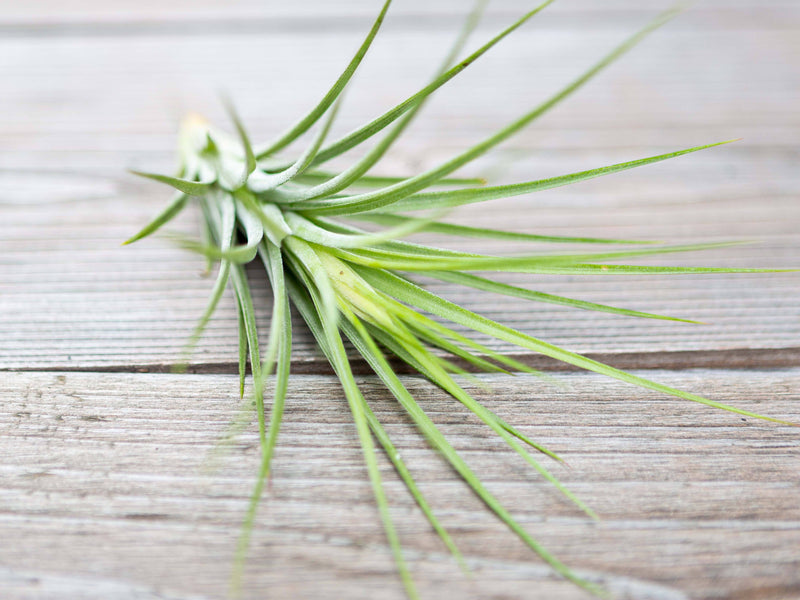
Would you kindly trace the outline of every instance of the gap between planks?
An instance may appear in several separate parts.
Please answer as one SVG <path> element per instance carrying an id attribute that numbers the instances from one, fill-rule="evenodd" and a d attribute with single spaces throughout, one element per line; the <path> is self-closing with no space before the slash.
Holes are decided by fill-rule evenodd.
<path id="1" fill-rule="evenodd" d="M 587 353 L 582 356 L 625 370 L 663 370 L 678 371 L 694 369 L 768 369 L 800 367 L 800 347 L 758 349 L 742 348 L 719 350 L 640 352 L 600 353 Z M 121 364 L 76 366 L 58 365 L 24 368 L 0 368 L 0 372 L 33 372 L 136 373 L 175 373 L 180 369 L 175 363 L 156 363 L 152 364 Z M 584 372 L 581 368 L 545 356 L 529 353 L 503 353 L 507 356 L 537 370 Z M 333 371 L 326 359 L 320 356 L 292 360 L 291 372 L 300 375 L 332 375 Z M 221 361 L 208 363 L 194 362 L 184 366 L 183 371 L 193 374 L 234 374 L 238 372 L 238 363 Z M 350 361 L 353 372 L 360 375 L 373 373 L 366 362 L 358 356 L 351 356 Z M 416 373 L 412 368 L 394 357 L 389 361 L 398 373 L 407 375 Z M 471 373 L 481 373 L 473 365 L 456 357 L 447 359 Z"/>

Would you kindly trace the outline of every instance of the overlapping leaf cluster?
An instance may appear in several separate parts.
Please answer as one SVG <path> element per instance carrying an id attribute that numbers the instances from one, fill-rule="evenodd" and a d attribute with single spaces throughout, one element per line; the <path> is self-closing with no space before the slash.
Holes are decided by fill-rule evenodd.
<path id="1" fill-rule="evenodd" d="M 460 226 L 438 221 L 443 211 L 460 205 L 544 190 L 653 163 L 717 145 L 711 144 L 553 178 L 499 186 L 484 186 L 480 180 L 449 178 L 450 174 L 495 147 L 559 103 L 673 15 L 664 14 L 617 47 L 559 92 L 485 139 L 437 167 L 406 179 L 367 175 L 408 125 L 428 96 L 553 1 L 543 2 L 461 61 L 455 62 L 479 15 L 482 2 L 471 15 L 444 64 L 429 84 L 379 117 L 333 143 L 327 140 L 341 95 L 370 46 L 390 6 L 387 0 L 355 56 L 318 105 L 276 140 L 256 151 L 232 109 L 238 140 L 216 131 L 196 116 L 185 121 L 180 142 L 181 170 L 177 177 L 138 173 L 173 186 L 179 193 L 169 206 L 129 242 L 150 235 L 194 200 L 202 209 L 205 238 L 183 244 L 220 262 L 209 304 L 195 331 L 192 344 L 197 341 L 228 285 L 232 286 L 239 317 L 241 390 L 248 358 L 253 376 L 262 455 L 261 467 L 242 534 L 236 564 L 241 569 L 263 484 L 268 477 L 286 400 L 292 341 L 290 305 L 302 316 L 341 381 L 356 426 L 381 518 L 408 596 L 417 597 L 390 516 L 373 447 L 376 439 L 426 516 L 461 565 L 465 564 L 455 544 L 434 514 L 388 436 L 361 393 L 352 374 L 342 339 L 348 339 L 387 387 L 427 439 L 503 522 L 559 574 L 598 594 L 603 591 L 578 576 L 540 545 L 491 494 L 409 393 L 387 359 L 387 353 L 400 358 L 466 406 L 554 486 L 592 518 L 596 515 L 564 487 L 540 462 L 539 456 L 558 457 L 482 406 L 455 379 L 465 361 L 482 371 L 531 371 L 528 367 L 441 323 L 447 321 L 574 365 L 637 385 L 752 417 L 758 416 L 627 373 L 540 340 L 472 312 L 414 284 L 405 274 L 418 272 L 442 281 L 514 297 L 636 317 L 662 319 L 666 317 L 537 292 L 473 275 L 474 270 L 551 274 L 706 273 L 732 269 L 634 266 L 606 262 L 623 258 L 703 248 L 711 246 L 629 246 L 624 250 L 571 253 L 537 253 L 519 257 L 500 257 L 441 249 L 399 240 L 410 233 L 425 231 L 450 236 L 586 244 L 637 244 L 631 241 L 543 236 Z M 263 263 L 275 300 L 265 349 L 260 347 L 249 284 L 243 265 L 254 260 Z M 341 172 L 331 173 L 319 167 L 388 129 L 363 157 Z M 280 153 L 317 124 L 318 128 L 300 156 L 287 162 Z M 266 411 L 263 398 L 265 380 L 275 372 L 271 409 Z M 353 220 L 386 227 L 377 233 L 357 227 Z M 414 216 L 407 213 L 431 209 L 434 215 Z"/>

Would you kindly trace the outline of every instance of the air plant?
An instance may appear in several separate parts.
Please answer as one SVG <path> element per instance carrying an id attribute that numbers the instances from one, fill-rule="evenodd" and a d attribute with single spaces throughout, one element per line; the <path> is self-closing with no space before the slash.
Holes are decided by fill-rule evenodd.
<path id="1" fill-rule="evenodd" d="M 191 348 L 200 337 L 228 285 L 232 287 L 238 313 L 240 394 L 244 393 L 246 363 L 251 367 L 262 460 L 235 556 L 234 588 L 238 587 L 259 500 L 269 473 L 287 397 L 292 341 L 290 306 L 299 312 L 339 378 L 349 404 L 383 526 L 408 597 L 418 597 L 389 514 L 374 449 L 377 440 L 423 513 L 460 565 L 466 566 L 455 544 L 430 507 L 354 379 L 344 343 L 345 337 L 375 372 L 429 442 L 501 521 L 560 575 L 599 596 L 605 591 L 580 577 L 534 539 L 482 483 L 405 387 L 388 357 L 399 358 L 463 404 L 581 510 L 594 519 L 596 515 L 549 472 L 540 458 L 560 459 L 555 453 L 528 437 L 475 400 L 457 381 L 465 363 L 482 372 L 532 371 L 528 366 L 493 350 L 443 323 L 452 323 L 573 365 L 639 386 L 742 415 L 777 421 L 628 373 L 535 338 L 459 306 L 414 283 L 406 274 L 420 273 L 437 280 L 524 299 L 641 318 L 671 318 L 533 291 L 472 274 L 476 271 L 577 275 L 718 273 L 763 271 L 743 269 L 623 265 L 607 261 L 712 247 L 719 244 L 642 246 L 642 242 L 578 237 L 556 237 L 461 226 L 439 220 L 445 211 L 463 205 L 549 189 L 650 164 L 726 143 L 715 143 L 551 178 L 491 187 L 478 180 L 449 177 L 453 172 L 498 145 L 561 102 L 676 13 L 669 10 L 619 45 L 567 86 L 502 129 L 440 165 L 409 178 L 380 177 L 367 174 L 401 134 L 429 96 L 553 1 L 549 0 L 531 10 L 464 59 L 456 60 L 484 4 L 479 2 L 437 74 L 426 86 L 372 121 L 333 142 L 326 141 L 341 95 L 374 40 L 391 3 L 386 1 L 361 46 L 322 100 L 306 115 L 275 140 L 255 150 L 237 113 L 228 105 L 239 138 L 230 137 L 194 115 L 184 121 L 180 137 L 180 172 L 175 176 L 135 172 L 174 187 L 178 193 L 164 211 L 126 243 L 146 237 L 176 216 L 191 200 L 201 206 L 205 236 L 203 241 L 182 240 L 183 245 L 220 263 L 209 302 L 189 342 Z M 503 257 L 455 251 L 400 240 L 416 231 L 475 238 L 620 246 L 624 249 Z M 265 349 L 260 343 L 245 263 L 261 261 L 271 286 L 274 301 Z M 388 129 L 387 133 L 351 166 L 337 173 L 321 170 L 322 165 Z M 281 152 L 320 121 L 317 131 L 300 155 L 288 161 Z M 269 412 L 264 403 L 265 384 L 274 371 L 274 385 Z M 421 210 L 433 211 L 422 216 L 412 214 Z"/>

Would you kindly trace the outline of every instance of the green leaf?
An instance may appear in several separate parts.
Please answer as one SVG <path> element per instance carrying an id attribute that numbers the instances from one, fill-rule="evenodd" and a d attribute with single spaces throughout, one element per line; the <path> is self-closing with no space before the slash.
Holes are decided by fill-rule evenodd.
<path id="1" fill-rule="evenodd" d="M 254 381 L 258 382 L 262 379 L 260 354 L 255 312 L 249 285 L 244 269 L 241 265 L 231 265 L 231 278 L 236 299 L 241 307 L 249 351 L 251 370 Z M 266 445 L 263 396 L 256 388 L 255 399 L 259 424 L 259 432 L 262 448 Z"/>
<path id="2" fill-rule="evenodd" d="M 652 274 L 699 274 L 722 273 L 734 274 L 792 272 L 797 271 L 792 269 L 748 268 L 702 267 L 639 266 L 629 265 L 598 264 L 577 264 L 569 266 L 544 266 L 525 270 L 526 273 L 571 275 L 629 275 Z"/>
<path id="3" fill-rule="evenodd" d="M 266 173 L 257 169 L 251 174 L 247 182 L 249 190 L 255 193 L 262 193 L 270 191 L 284 184 L 303 172 L 310 166 L 320 147 L 325 140 L 338 111 L 339 103 L 337 102 L 331 109 L 328 116 L 312 142 L 298 159 L 292 165 L 281 171 L 274 173 Z M 277 200 L 279 196 L 273 196 Z"/>
<path id="4" fill-rule="evenodd" d="M 240 399 L 244 397 L 247 357 L 248 347 L 245 327 L 243 315 L 241 307 L 237 301 L 236 305 L 237 313 L 238 337 L 238 363 L 239 385 L 239 391 Z"/>
<path id="5" fill-rule="evenodd" d="M 284 247 L 290 260 L 295 268 L 295 273 L 308 275 L 316 288 L 321 299 L 320 304 L 326 314 L 319 316 L 323 322 L 334 323 L 338 320 L 338 311 L 335 293 L 326 270 L 319 257 L 311 245 L 299 238 L 292 236 L 286 238 Z"/>
<path id="6" fill-rule="evenodd" d="M 193 240 L 178 239 L 178 243 L 185 249 L 200 253 L 209 258 L 226 260 L 236 264 L 248 263 L 255 257 L 259 245 L 264 235 L 264 229 L 260 221 L 244 208 L 240 202 L 233 200 L 235 204 L 236 217 L 239 225 L 246 235 L 246 243 L 242 245 L 233 245 L 224 249 L 200 243 Z"/>
<path id="7" fill-rule="evenodd" d="M 426 328 L 419 327 L 414 329 L 415 332 L 422 340 L 431 345 L 442 349 L 485 372 L 501 372 L 511 376 L 511 372 L 485 359 L 462 348 L 436 332 Z"/>
<path id="8" fill-rule="evenodd" d="M 419 507 L 463 571 L 469 574 L 470 570 L 460 551 L 447 531 L 437 518 L 401 458 L 400 452 L 395 448 L 382 425 L 365 401 L 363 407 L 370 427 L 391 462 Z"/>
<path id="9" fill-rule="evenodd" d="M 454 381 L 451 376 L 439 367 L 427 350 L 410 347 L 405 348 L 424 366 L 426 371 L 432 374 L 432 380 L 460 402 L 483 421 L 528 463 L 533 467 L 563 495 L 594 520 L 599 518 L 596 514 L 570 491 L 542 465 L 531 456 L 508 431 L 508 425 L 504 426 L 499 423 L 496 415 L 484 407 Z"/>
<path id="10" fill-rule="evenodd" d="M 220 267 L 205 310 L 201 316 L 183 350 L 183 356 L 188 357 L 195 347 L 220 301 L 230 276 L 231 262 L 224 260 L 220 262 Z M 203 202 L 204 214 L 212 232 L 222 245 L 223 249 L 229 248 L 234 234 L 235 222 L 235 212 L 232 199 L 228 198 L 228 202 L 223 199 L 218 206 L 210 206 L 207 202 Z M 181 371 L 185 369 L 186 357 L 176 366 L 175 371 Z"/>
<path id="11" fill-rule="evenodd" d="M 385 242 L 413 234 L 426 228 L 428 221 L 424 219 L 420 219 L 404 223 L 392 228 L 376 233 L 344 234 L 333 231 L 317 224 L 324 224 L 324 222 L 310 220 L 297 213 L 285 212 L 284 216 L 294 235 L 307 241 L 333 248 L 350 249 L 366 248 L 375 245 L 379 245 Z"/>
<path id="12" fill-rule="evenodd" d="M 269 430 L 264 452 L 266 465 L 268 468 L 275 447 L 285 404 L 289 375 L 291 356 L 292 329 L 288 295 L 286 286 L 284 268 L 280 248 L 267 242 L 262 248 L 261 256 L 267 269 L 272 286 L 274 302 L 270 333 L 274 335 L 275 342 L 274 347 L 271 339 L 268 345 L 267 358 L 261 372 L 265 378 L 272 370 L 271 362 L 273 356 L 277 355 L 276 383 Z"/>
<path id="13" fill-rule="evenodd" d="M 459 550 L 445 529 L 438 520 L 424 496 L 419 489 L 397 450 L 369 406 L 365 402 L 364 407 L 366 416 L 371 429 L 383 447 L 390 460 L 420 508 L 428 519 L 431 525 L 451 552 L 463 570 L 469 571 Z M 319 318 L 307 293 L 301 286 L 289 280 L 288 287 L 293 302 L 300 312 L 326 356 L 331 360 L 330 353 Z M 343 321 L 342 326 L 349 339 L 360 348 L 366 347 L 355 325 L 356 321 Z"/>
<path id="14" fill-rule="evenodd" d="M 348 214 L 378 209 L 398 201 L 427 187 L 432 182 L 451 173 L 506 140 L 580 88 L 607 66 L 623 55 L 652 31 L 663 24 L 675 14 L 675 10 L 664 13 L 634 35 L 618 46 L 570 84 L 541 104 L 484 140 L 447 162 L 430 170 L 410 178 L 404 182 L 378 191 L 361 194 L 338 200 L 311 200 L 299 204 L 298 209 L 311 210 L 319 214 L 335 215 Z"/>
<path id="15" fill-rule="evenodd" d="M 214 182 L 213 181 L 201 182 L 192 181 L 160 174 L 131 170 L 129 173 L 142 177 L 154 180 L 171 186 L 182 193 L 194 196 L 202 196 L 210 190 Z"/>
<path id="16" fill-rule="evenodd" d="M 238 182 L 233 189 L 238 189 L 246 184 L 250 174 L 254 172 L 257 166 L 256 160 L 253 149 L 245 128 L 233 104 L 228 98 L 224 98 L 224 105 L 236 129 L 243 148 L 245 159 L 244 171 Z"/>
<path id="17" fill-rule="evenodd" d="M 707 399 L 698 395 L 676 389 L 629 373 L 548 343 L 498 323 L 441 298 L 419 287 L 404 279 L 383 271 L 372 269 L 357 269 L 363 278 L 372 283 L 378 283 L 386 288 L 391 288 L 398 299 L 477 331 L 534 351 L 575 366 L 609 376 L 638 386 L 749 417 L 791 425 L 792 423 L 750 412 Z"/>
<path id="18" fill-rule="evenodd" d="M 127 245 L 152 234 L 182 211 L 186 205 L 189 197 L 184 193 L 179 193 L 165 209 L 160 213 L 136 234 L 124 242 L 123 245 Z"/>
<path id="19" fill-rule="evenodd" d="M 397 356 L 431 381 L 438 385 L 435 373 L 431 371 L 402 345 L 396 338 L 382 330 L 372 327 L 371 332 L 374 338 Z M 559 462 L 564 462 L 558 455 L 544 446 L 532 440 L 507 423 L 495 414 L 488 410 L 494 420 L 504 429 L 533 448 Z M 479 357 L 472 355 L 473 359 Z M 480 385 L 480 379 L 476 382 Z M 519 369 L 524 371 L 528 369 Z"/>
<path id="20" fill-rule="evenodd" d="M 325 296 L 318 291 L 319 278 L 315 277 L 313 283 L 306 278 L 305 286 L 310 294 L 324 332 L 324 343 L 328 350 L 328 357 L 344 389 L 358 433 L 363 455 L 372 485 L 373 491 L 387 538 L 390 544 L 399 573 L 407 593 L 411 599 L 416 600 L 418 595 L 402 554 L 400 544 L 388 508 L 388 503 L 382 485 L 369 428 L 364 409 L 365 401 L 353 377 L 344 347 L 339 332 L 339 320 L 330 318 L 331 313 L 336 311 L 336 306 L 326 305 Z M 309 270 L 307 274 L 313 276 L 313 271 Z"/>
<path id="21" fill-rule="evenodd" d="M 666 267 L 584 264 L 585 261 L 613 260 L 634 257 L 701 250 L 729 246 L 730 242 L 720 243 L 677 245 L 654 248 L 587 254 L 547 254 L 507 257 L 452 252 L 449 256 L 439 255 L 425 256 L 424 252 L 407 252 L 374 248 L 361 248 L 348 250 L 330 247 L 330 252 L 343 260 L 369 267 L 418 272 L 433 271 L 473 271 L 488 270 L 500 272 L 543 273 L 563 272 L 576 273 L 584 271 L 593 272 L 612 271 L 616 273 L 663 272 L 680 273 L 705 272 L 748 272 L 752 269 L 709 268 L 705 267 Z"/>
<path id="22" fill-rule="evenodd" d="M 560 187 L 666 160 L 687 154 L 733 142 L 738 140 L 727 140 L 649 157 L 546 179 L 514 184 L 477 188 L 418 193 L 398 201 L 380 210 L 389 210 L 393 212 L 399 212 L 439 208 L 450 208 L 467 204 L 503 198 Z"/>
<path id="23" fill-rule="evenodd" d="M 472 349 L 512 369 L 546 378 L 544 374 L 523 364 L 504 354 L 493 350 L 425 316 L 397 301 L 391 297 L 391 289 L 385 290 L 378 285 L 374 288 L 383 292 L 383 301 L 387 311 L 395 314 L 412 328 L 416 332 L 428 332 L 428 335 L 438 335 L 443 336 Z M 415 368 L 420 368 L 419 363 L 415 363 Z"/>
<path id="24" fill-rule="evenodd" d="M 425 220 L 424 231 L 428 233 L 437 233 L 454 236 L 529 242 L 576 243 L 605 244 L 653 244 L 658 242 L 639 240 L 625 240 L 602 238 L 555 236 L 550 236 L 472 227 L 428 220 L 410 216 L 376 212 L 359 213 L 346 217 L 360 221 L 364 221 L 387 226 L 396 226 L 419 220 Z"/>
<path id="25" fill-rule="evenodd" d="M 259 503 L 263 494 L 263 490 L 271 471 L 271 464 L 283 415 L 287 393 L 290 370 L 291 350 L 291 323 L 288 300 L 288 293 L 285 285 L 283 267 L 279 249 L 271 244 L 266 244 L 266 251 L 261 247 L 261 256 L 269 274 L 272 285 L 274 302 L 269 341 L 264 365 L 261 370 L 261 378 L 254 380 L 254 393 L 257 400 L 263 395 L 263 378 L 269 375 L 272 368 L 270 363 L 277 355 L 277 365 L 276 380 L 269 426 L 265 441 L 262 445 L 262 457 L 258 475 L 251 497 L 238 542 L 231 579 L 232 596 L 237 597 L 240 592 L 246 558 Z"/>
<path id="26" fill-rule="evenodd" d="M 201 221 L 201 243 L 205 246 L 210 246 L 213 244 L 214 236 L 213 232 L 211 231 L 211 227 L 207 218 L 203 218 Z M 210 257 L 206 257 L 204 273 L 202 274 L 207 277 L 211 272 L 214 261 Z M 205 214 L 205 209 L 202 210 Z"/>
<path id="27" fill-rule="evenodd" d="M 353 182 L 353 186 L 368 187 L 380 187 L 404 181 L 407 177 L 384 176 L 374 175 L 363 175 Z M 478 177 L 453 177 L 440 179 L 432 185 L 439 186 L 485 185 L 487 183 L 485 179 Z M 294 180 L 299 183 L 310 183 L 315 184 L 330 179 L 337 175 L 335 173 L 316 170 L 312 171 L 307 170 L 303 174 L 296 176 Z"/>
<path id="28" fill-rule="evenodd" d="M 276 140 L 269 144 L 264 148 L 258 151 L 257 158 L 263 158 L 276 152 L 289 144 L 306 131 L 317 121 L 340 95 L 360 64 L 381 26 L 392 0 L 386 0 L 381 10 L 366 37 L 346 68 L 320 102 L 304 117 Z"/>
<path id="29" fill-rule="evenodd" d="M 387 295 L 376 294 L 373 290 L 370 300 L 373 306 L 382 310 L 384 314 L 397 316 L 387 324 L 380 324 L 372 318 L 376 323 L 373 333 L 379 341 L 417 370 L 433 381 L 433 373 L 411 354 L 409 348 L 413 347 L 424 352 L 424 347 L 410 330 L 406 329 L 401 320 L 406 323 L 416 332 L 423 332 L 423 337 L 430 337 L 445 346 L 450 345 L 446 338 L 470 347 L 500 363 L 522 372 L 531 373 L 543 378 L 547 376 L 503 354 L 492 350 L 403 305 Z M 533 442 L 495 416 L 495 420 L 509 432 L 538 450 L 557 460 L 561 460 L 557 455 L 540 445 Z M 461 371 L 445 360 L 426 354 L 431 359 L 435 359 L 445 367 Z M 478 363 L 483 360 L 476 356 L 464 353 Z M 362 279 L 360 289 L 369 288 L 368 284 Z M 368 316 L 374 317 L 374 309 Z M 354 272 L 353 278 L 359 278 Z M 361 291 L 362 296 L 367 291 Z"/>
<path id="30" fill-rule="evenodd" d="M 391 251 L 399 253 L 397 257 L 404 256 L 410 254 L 430 258 L 477 257 L 481 255 L 468 253 L 447 249 L 428 246 L 395 239 L 387 239 L 377 246 L 368 250 L 383 251 Z M 303 214 L 304 218 L 332 232 L 353 235 L 375 235 L 362 229 L 356 228 L 330 219 Z M 427 218 L 421 220 L 427 223 Z"/>
<path id="31" fill-rule="evenodd" d="M 465 69 L 476 60 L 508 35 L 520 27 L 532 17 L 555 0 L 547 0 L 524 15 L 477 50 L 414 94 L 379 117 L 321 150 L 314 161 L 315 165 L 325 162 L 357 146 L 386 127 Z"/>
<path id="32" fill-rule="evenodd" d="M 270 240 L 272 244 L 279 246 L 284 238 L 291 234 L 291 230 L 285 220 L 282 212 L 275 205 L 267 203 L 261 203 L 248 191 L 244 189 L 240 189 L 235 192 L 236 199 L 243 204 L 246 210 L 260 221 L 263 228 L 264 235 Z"/>
<path id="33" fill-rule="evenodd" d="M 370 345 L 371 352 L 361 353 L 376 373 L 390 390 L 435 449 L 442 454 L 482 501 L 525 543 L 560 575 L 595 594 L 604 595 L 603 590 L 579 577 L 540 544 L 526 531 L 488 490 L 449 443 L 407 390 L 383 357 L 373 341 Z M 370 337 L 362 335 L 362 339 L 369 344 Z"/>
<path id="34" fill-rule="evenodd" d="M 544 302 L 588 310 L 617 314 L 625 316 L 666 320 L 698 324 L 701 322 L 691 320 L 661 315 L 621 308 L 544 293 L 497 282 L 469 274 L 450 271 L 434 271 L 426 274 L 430 277 L 486 291 L 529 300 Z"/>
<path id="35" fill-rule="evenodd" d="M 315 186 L 285 192 L 283 199 L 290 202 L 297 202 L 331 195 L 347 188 L 358 180 L 379 161 L 408 126 L 425 103 L 428 98 L 423 98 L 408 110 L 399 121 L 365 156 L 337 175 Z M 459 54 L 471 32 L 477 24 L 486 1 L 478 3 L 467 19 L 463 28 L 440 68 L 437 71 L 434 81 L 446 70 Z"/>
<path id="36" fill-rule="evenodd" d="M 235 200 L 236 215 L 240 226 L 244 231 L 246 239 L 245 248 L 254 250 L 251 260 L 255 257 L 255 252 L 264 236 L 264 229 L 259 219 L 256 217 L 247 209 L 242 201 Z"/>

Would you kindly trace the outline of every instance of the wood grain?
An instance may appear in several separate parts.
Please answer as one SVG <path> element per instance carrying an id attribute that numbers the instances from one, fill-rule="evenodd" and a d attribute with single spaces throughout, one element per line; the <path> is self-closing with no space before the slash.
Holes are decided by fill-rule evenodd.
<path id="1" fill-rule="evenodd" d="M 561 374 L 558 389 L 530 377 L 480 376 L 492 391 L 467 386 L 489 408 L 563 456 L 570 468 L 552 464 L 553 472 L 603 516 L 594 524 L 575 510 L 452 400 L 416 378 L 404 379 L 421 404 L 488 485 L 537 538 L 576 569 L 609 585 L 622 598 L 795 598 L 800 582 L 799 452 L 794 431 L 637 390 L 592 374 Z M 101 597 L 100 590 L 118 597 L 223 597 L 236 535 L 257 466 L 257 438 L 252 426 L 210 464 L 208 458 L 236 411 L 235 377 L 208 375 L 8 373 L 3 376 L 0 422 L 2 453 L 13 459 L 2 464 L 0 533 L 7 542 L 0 547 L 0 581 L 11 586 L 10 598 L 60 597 L 47 589 L 75 589 L 80 597 Z M 247 597 L 269 597 L 402 598 L 372 501 L 355 434 L 338 382 L 327 376 L 297 376 L 293 382 L 270 489 L 259 514 L 247 577 Z M 476 574 L 471 580 L 458 573 L 389 466 L 381 461 L 390 501 L 413 570 L 425 596 L 584 598 L 575 588 L 556 579 L 511 534 L 491 518 L 450 469 L 427 448 L 402 411 L 372 377 L 360 379 L 367 397 L 445 525 L 450 528 Z M 760 371 L 648 372 L 656 379 L 781 418 L 800 420 L 800 369 Z"/>
<path id="2" fill-rule="evenodd" d="M 213 0 L 179 0 L 166 4 L 153 1 L 116 0 L 112 3 L 98 3 L 91 0 L 71 0 L 64 2 L 42 0 L 36 3 L 4 3 L 1 23 L 11 30 L 12 26 L 24 35 L 31 35 L 31 30 L 49 35 L 67 32 L 85 36 L 87 31 L 74 25 L 120 25 L 112 32 L 117 33 L 124 28 L 135 31 L 146 25 L 158 32 L 156 25 L 166 23 L 190 25 L 199 21 L 207 23 L 204 30 L 226 28 L 236 24 L 240 29 L 250 23 L 253 28 L 269 29 L 273 26 L 290 24 L 300 30 L 343 28 L 353 29 L 368 26 L 375 16 L 379 5 L 371 0 L 344 0 L 334 5 L 324 0 L 310 0 L 289 4 L 273 0 L 233 0 L 222 6 Z M 797 6 L 789 0 L 764 0 L 756 4 L 751 0 L 699 0 L 687 20 L 701 24 L 706 28 L 750 28 L 767 26 L 773 30 L 784 24 L 774 20 L 776 16 L 797 16 Z M 634 0 L 612 0 L 600 4 L 587 0 L 573 0 L 548 7 L 547 14 L 558 18 L 560 22 L 571 27 L 601 23 L 605 25 L 616 23 L 623 19 L 651 15 L 670 6 L 661 2 L 638 2 Z M 387 22 L 387 27 L 400 26 L 417 29 L 427 26 L 448 27 L 469 8 L 458 0 L 442 0 L 432 3 L 421 0 L 394 1 Z M 512 18 L 531 8 L 531 4 L 521 0 L 494 0 L 485 9 L 486 20 Z"/>
<path id="3" fill-rule="evenodd" d="M 124 249 L 118 246 L 161 208 L 169 192 L 124 175 L 125 166 L 167 171 L 172 165 L 175 123 L 182 109 L 192 106 L 223 122 L 215 92 L 220 84 L 236 91 L 242 113 L 258 138 L 271 136 L 313 102 L 349 54 L 358 34 L 333 32 L 306 43 L 302 35 L 173 37 L 5 39 L 4 81 L 12 93 L 0 97 L 0 107 L 16 118 L 0 131 L 0 178 L 5 188 L 1 228 L 0 367 L 16 369 L 167 369 L 179 359 L 182 346 L 202 310 L 211 282 L 200 277 L 201 262 L 155 239 Z M 677 263 L 786 268 L 796 266 L 800 217 L 795 143 L 800 127 L 793 102 L 800 80 L 792 59 L 800 50 L 795 31 L 717 32 L 710 43 L 704 30 L 658 34 L 580 95 L 476 165 L 470 174 L 487 174 L 494 182 L 518 181 L 604 165 L 715 139 L 744 135 L 748 139 L 734 145 L 571 188 L 466 208 L 452 217 L 457 221 L 543 233 L 689 241 L 757 240 L 761 243 L 701 255 L 667 258 Z M 798 347 L 800 316 L 797 274 L 674 279 L 502 277 L 533 289 L 705 321 L 704 326 L 643 322 L 485 296 L 434 283 L 432 288 L 487 315 L 574 350 L 610 359 L 619 354 L 650 355 L 648 366 L 663 352 L 734 352 L 765 366 L 783 364 L 774 355 Z M 407 175 L 446 159 L 539 100 L 628 32 L 621 26 L 612 30 L 520 31 L 433 102 L 382 170 Z M 343 107 L 342 132 L 398 101 L 425 80 L 432 52 L 444 51 L 446 37 L 423 31 L 388 31 Z M 233 305 L 227 298 L 194 359 L 197 369 L 231 371 L 236 348 Z M 319 370 L 321 363 L 308 336 L 298 336 L 294 361 Z M 247 54 L 269 57 L 291 50 L 292 61 L 266 61 L 267 77 L 255 78 Z M 195 236 L 197 225 L 190 214 L 172 230 Z M 487 243 L 487 251 L 519 254 L 525 247 Z M 261 278 L 261 320 L 270 308 Z M 285 89 L 271 90 L 274 81 L 292 81 Z M 389 72 L 379 69 L 382 64 L 397 65 Z M 311 59 L 325 47 L 324 60 Z M 405 47 L 401 64 L 394 53 Z M 60 98 L 57 110 L 47 97 Z"/>
<path id="4" fill-rule="evenodd" d="M 377 9 L 373 0 L 335 2 L 91 0 L 0 2 L 0 457 L 0 597 L 12 600 L 225 598 L 235 544 L 257 466 L 257 436 L 251 423 L 223 454 L 214 451 L 240 409 L 235 376 L 235 314 L 227 296 L 192 360 L 193 376 L 139 371 L 170 371 L 203 307 L 211 282 L 200 274 L 202 264 L 163 237 L 119 247 L 163 205 L 169 192 L 125 174 L 125 169 L 171 170 L 178 119 L 191 109 L 225 125 L 217 92 L 229 92 L 256 140 L 273 137 L 315 103 L 351 55 Z M 453 400 L 418 378 L 403 379 L 455 447 L 532 534 L 579 573 L 608 587 L 617 599 L 783 600 L 800 598 L 800 456 L 795 429 L 754 421 L 628 387 L 589 373 L 554 373 L 560 387 L 527 377 L 479 376 L 488 389 L 464 383 L 489 408 L 562 455 L 570 466 L 550 465 L 554 473 L 603 517 L 597 524 L 585 518 Z M 747 240 L 759 243 L 660 259 L 665 263 L 795 268 L 800 250 L 799 170 L 800 6 L 788 0 L 701 0 L 568 102 L 463 172 L 500 183 L 546 177 L 739 136 L 736 144 L 578 186 L 463 209 L 450 217 L 459 222 L 547 234 L 635 238 L 676 242 Z M 706 326 L 631 320 L 473 293 L 421 278 L 430 289 L 524 331 L 666 383 L 777 418 L 800 421 L 800 274 L 703 277 L 556 278 L 503 275 L 502 280 L 542 291 L 701 320 Z M 404 598 L 379 522 L 350 417 L 339 387 L 298 323 L 290 400 L 270 486 L 259 514 L 246 575 L 245 598 Z M 408 176 L 446 160 L 544 99 L 662 9 L 664 2 L 574 0 L 555 4 L 440 91 L 379 170 Z M 423 598 L 587 598 L 558 578 L 496 520 L 433 452 L 364 365 L 356 364 L 362 389 L 475 574 L 469 579 L 456 567 L 385 460 L 379 463 L 407 557 Z M 334 135 L 346 132 L 417 91 L 449 43 L 466 8 L 461 1 L 397 0 L 341 111 Z M 493 0 L 474 40 L 486 40 L 531 5 L 519 0 Z M 270 306 L 263 276 L 252 270 L 262 334 Z M 554 363 L 499 343 L 481 340 L 538 367 L 555 369 Z M 188 211 L 170 229 L 195 236 L 196 215 Z M 497 242 L 485 250 L 514 255 L 527 247 Z M 471 241 L 453 240 L 451 247 L 472 248 Z"/>

